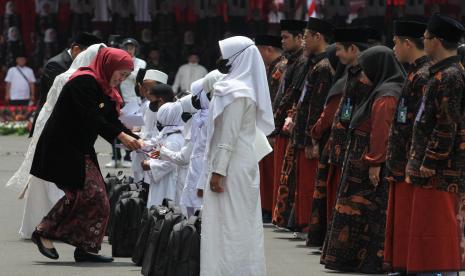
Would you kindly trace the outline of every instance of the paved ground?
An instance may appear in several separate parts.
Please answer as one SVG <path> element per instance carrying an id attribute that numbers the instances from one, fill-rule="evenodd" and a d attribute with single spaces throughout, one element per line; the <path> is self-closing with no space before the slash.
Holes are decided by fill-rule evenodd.
<path id="1" fill-rule="evenodd" d="M 88 276 L 99 275 L 140 275 L 140 268 L 133 266 L 129 259 L 117 258 L 114 263 L 101 265 L 89 264 L 76 264 L 73 259 L 73 247 L 63 244 L 55 244 L 60 254 L 60 259 L 56 261 L 44 258 L 30 241 L 23 241 L 18 238 L 18 231 L 23 209 L 23 201 L 17 199 L 17 192 L 3 187 L 22 161 L 28 142 L 27 138 L 14 136 L 0 136 L 0 259 L 0 276 L 32 275 L 36 276 L 49 275 L 84 275 Z M 319 256 L 314 253 L 316 249 L 307 248 L 303 241 L 290 241 L 291 233 L 276 233 L 272 227 L 265 226 L 265 240 L 268 276 L 276 276 L 293 275 L 297 276 L 306 275 L 310 276 L 317 275 L 341 275 L 341 273 L 326 271 L 319 263 Z M 99 153 L 100 164 L 105 164 L 109 159 L 109 145 L 102 141 L 99 141 L 96 148 Z M 111 250 L 110 246 L 106 242 L 103 246 L 103 254 L 110 254 Z"/>

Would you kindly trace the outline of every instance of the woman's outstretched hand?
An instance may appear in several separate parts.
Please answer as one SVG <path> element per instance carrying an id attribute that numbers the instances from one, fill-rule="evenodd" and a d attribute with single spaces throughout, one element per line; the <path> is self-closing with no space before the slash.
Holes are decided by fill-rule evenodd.
<path id="1" fill-rule="evenodd" d="M 117 137 L 125 147 L 129 150 L 134 150 L 141 149 L 144 145 L 144 143 L 142 139 L 137 139 L 123 132 L 121 132 Z"/>

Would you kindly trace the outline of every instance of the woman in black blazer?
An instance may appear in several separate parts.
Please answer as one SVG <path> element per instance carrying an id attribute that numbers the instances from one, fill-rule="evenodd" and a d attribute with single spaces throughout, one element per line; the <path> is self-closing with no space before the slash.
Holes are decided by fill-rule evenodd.
<path id="1" fill-rule="evenodd" d="M 98 134 L 111 143 L 116 137 L 130 150 L 139 149 L 143 144 L 141 140 L 124 126 L 118 119 L 122 100 L 116 88 L 133 70 L 132 58 L 124 51 L 112 48 L 102 48 L 89 67 L 82 67 L 75 72 L 64 87 L 53 111 L 38 141 L 31 169 L 31 174 L 41 179 L 55 183 L 65 194 L 38 226 L 32 237 L 33 242 L 37 244 L 40 252 L 47 257 L 54 259 L 59 257 L 50 240 L 59 240 L 77 247 L 74 253 L 75 261 L 110 262 L 114 259 L 95 254 L 99 251 L 104 236 L 110 211 L 103 178 L 100 172 L 94 146 Z"/>

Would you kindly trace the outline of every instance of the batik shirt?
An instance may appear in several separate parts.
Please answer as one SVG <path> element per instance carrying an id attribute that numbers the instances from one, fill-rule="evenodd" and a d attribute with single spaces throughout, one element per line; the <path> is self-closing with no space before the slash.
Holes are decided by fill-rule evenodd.
<path id="1" fill-rule="evenodd" d="M 301 87 L 297 87 L 299 78 L 305 69 L 306 59 L 303 55 L 302 48 L 296 52 L 292 54 L 288 57 L 287 66 L 284 74 L 280 82 L 280 86 L 276 97 L 273 105 L 275 124 L 275 131 L 271 134 L 281 134 L 284 123 L 288 113 L 296 103 L 300 95 Z"/>
<path id="2" fill-rule="evenodd" d="M 386 177 L 397 182 L 404 181 L 405 175 L 405 170 L 407 163 L 411 145 L 412 131 L 416 116 L 421 104 L 421 100 L 426 90 L 426 86 L 429 76 L 429 70 L 431 63 L 428 57 L 424 56 L 415 61 L 409 71 L 406 82 L 403 88 L 402 94 L 399 100 L 396 112 L 390 132 L 387 155 L 386 166 Z"/>
<path id="3" fill-rule="evenodd" d="M 283 56 L 279 57 L 273 61 L 267 69 L 267 77 L 269 86 L 271 102 L 275 102 L 274 101 L 278 92 L 279 87 L 281 78 L 285 70 L 286 65 L 287 63 L 287 59 Z"/>
<path id="4" fill-rule="evenodd" d="M 294 122 L 295 122 L 295 126 L 293 130 L 293 141 L 298 148 L 302 148 L 305 146 L 306 136 L 306 129 L 307 119 L 311 108 L 314 108 L 316 99 L 323 98 L 322 103 L 320 100 L 320 105 L 323 105 L 332 80 L 333 71 L 326 56 L 326 52 L 311 57 L 309 63 L 309 68 L 308 72 L 302 72 L 307 73 L 305 85 L 302 91 L 297 105 Z"/>
<path id="5" fill-rule="evenodd" d="M 464 95 L 465 89 L 465 70 L 458 56 L 452 56 L 441 61 L 430 67 L 430 78 L 426 86 L 426 91 L 414 123 L 413 131 L 412 144 L 408 165 L 409 174 L 414 185 L 419 185 L 426 188 L 433 188 L 444 191 L 465 193 L 465 99 Z M 429 179 L 420 178 L 419 171 L 421 166 L 435 171 L 436 175 Z"/>
<path id="6" fill-rule="evenodd" d="M 345 86 L 343 95 L 338 108 L 331 131 L 330 137 L 328 141 L 329 155 L 329 163 L 341 166 L 344 160 L 349 131 L 349 126 L 351 119 L 351 115 L 355 113 L 357 105 L 371 89 L 370 85 L 361 82 L 360 79 L 362 68 L 358 65 L 349 67 L 348 72 L 347 81 Z"/>

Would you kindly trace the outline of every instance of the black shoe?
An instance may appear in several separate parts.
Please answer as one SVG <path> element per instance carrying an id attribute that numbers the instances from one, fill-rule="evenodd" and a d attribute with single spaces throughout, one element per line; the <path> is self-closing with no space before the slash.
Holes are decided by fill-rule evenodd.
<path id="1" fill-rule="evenodd" d="M 52 249 L 47 248 L 43 245 L 41 239 L 40 240 L 40 235 L 37 231 L 37 230 L 33 232 L 31 239 L 32 240 L 34 244 L 36 244 L 41 254 L 51 259 L 58 259 L 59 257 L 58 253 L 55 248 L 50 248 Z"/>
<path id="2" fill-rule="evenodd" d="M 109 257 L 101 255 L 89 253 L 82 249 L 76 248 L 74 252 L 74 258 L 76 262 L 87 262 L 106 263 L 112 262 L 115 260 L 111 257 Z"/>

